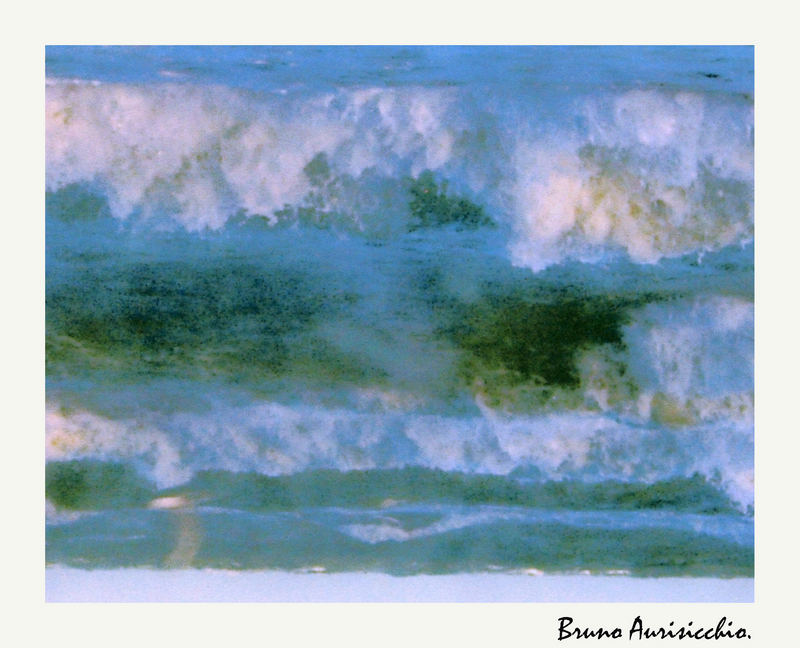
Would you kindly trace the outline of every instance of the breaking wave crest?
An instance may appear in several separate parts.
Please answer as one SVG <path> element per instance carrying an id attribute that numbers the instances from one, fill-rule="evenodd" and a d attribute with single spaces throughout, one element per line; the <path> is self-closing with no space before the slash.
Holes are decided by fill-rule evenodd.
<path id="1" fill-rule="evenodd" d="M 753 105 L 749 98 L 662 89 L 641 89 L 575 97 L 569 119 L 560 114 L 563 108 L 544 92 L 520 92 L 510 97 L 452 87 L 343 88 L 315 93 L 305 90 L 263 92 L 187 84 L 80 83 L 54 80 L 47 85 L 47 188 L 52 192 L 84 183 L 104 197 L 114 218 L 150 228 L 182 227 L 189 231 L 218 230 L 230 222 L 255 219 L 271 226 L 303 223 L 371 237 L 395 236 L 422 223 L 498 223 L 506 232 L 513 262 L 536 271 L 568 259 L 591 260 L 619 252 L 640 263 L 747 243 L 753 237 Z M 431 191 L 450 201 L 421 205 L 423 214 L 413 212 L 414 188 L 419 196 Z"/>

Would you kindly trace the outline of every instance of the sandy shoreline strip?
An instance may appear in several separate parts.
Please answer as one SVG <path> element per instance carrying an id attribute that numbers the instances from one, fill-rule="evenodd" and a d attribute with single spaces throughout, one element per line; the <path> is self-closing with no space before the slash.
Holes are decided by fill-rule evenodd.
<path id="1" fill-rule="evenodd" d="M 63 567 L 50 567 L 45 570 L 46 602 L 389 602 L 669 602 L 753 602 L 755 581 L 751 578 L 636 578 L 628 576 L 603 575 L 466 574 L 398 577 L 375 573 L 302 573 L 271 571 L 238 571 L 184 569 L 168 570 L 142 569 L 86 570 Z"/>

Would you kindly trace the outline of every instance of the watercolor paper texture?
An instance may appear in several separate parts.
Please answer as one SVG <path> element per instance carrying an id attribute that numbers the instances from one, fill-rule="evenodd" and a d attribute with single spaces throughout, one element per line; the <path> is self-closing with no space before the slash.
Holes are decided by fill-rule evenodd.
<path id="1" fill-rule="evenodd" d="M 745 47 L 50 47 L 46 51 L 46 558 L 48 565 L 88 570 L 129 568 L 368 573 L 395 576 L 532 574 L 752 578 L 754 569 L 753 278 L 753 48 Z"/>

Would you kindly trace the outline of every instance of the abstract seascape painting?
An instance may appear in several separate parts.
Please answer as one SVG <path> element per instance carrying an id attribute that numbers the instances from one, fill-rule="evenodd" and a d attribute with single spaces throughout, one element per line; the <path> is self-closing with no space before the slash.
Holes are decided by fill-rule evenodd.
<path id="1" fill-rule="evenodd" d="M 582 582 L 599 602 L 622 584 L 633 601 L 653 582 L 665 600 L 699 595 L 722 601 L 733 584 L 752 601 L 754 562 L 754 80 L 753 47 L 479 46 L 46 47 L 46 573 L 49 600 L 86 600 L 109 600 L 103 577 L 136 600 L 191 600 L 203 581 L 226 574 L 229 600 L 282 600 L 270 583 L 291 582 L 291 591 L 310 600 L 370 600 L 378 582 L 381 600 L 400 600 L 409 583 L 424 583 L 431 598 L 467 600 L 458 583 L 477 583 L 488 601 L 499 581 L 510 600 L 563 600 Z M 179 590 L 140 586 L 169 577 Z"/>

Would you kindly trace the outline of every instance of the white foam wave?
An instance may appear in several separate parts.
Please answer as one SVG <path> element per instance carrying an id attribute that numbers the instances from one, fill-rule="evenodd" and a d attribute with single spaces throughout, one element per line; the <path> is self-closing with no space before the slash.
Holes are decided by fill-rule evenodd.
<path id="1" fill-rule="evenodd" d="M 72 183 L 93 183 L 107 194 L 113 215 L 122 219 L 135 213 L 161 221 L 164 214 L 191 231 L 221 228 L 234 214 L 263 215 L 275 223 L 276 213 L 287 205 L 305 206 L 339 216 L 354 230 L 393 231 L 406 215 L 407 189 L 403 179 L 429 169 L 448 181 L 451 190 L 479 203 L 514 232 L 510 247 L 514 263 L 537 270 L 569 258 L 591 259 L 611 251 L 622 251 L 638 262 L 653 262 L 663 257 L 718 248 L 753 239 L 753 109 L 748 100 L 695 93 L 643 90 L 573 99 L 574 114 L 554 116 L 543 98 L 519 93 L 513 105 L 453 88 L 353 88 L 319 94 L 260 94 L 226 88 L 164 83 L 146 86 L 60 82 L 46 85 L 47 187 L 53 191 Z M 308 165 L 322 153 L 329 167 L 315 178 Z"/>
<path id="2" fill-rule="evenodd" d="M 514 192 L 517 237 L 511 247 L 514 263 L 538 270 L 569 257 L 592 261 L 606 248 L 624 249 L 633 261 L 648 263 L 694 251 L 713 250 L 730 244 L 751 241 L 753 234 L 753 114 L 751 105 L 723 103 L 698 94 L 635 90 L 607 100 L 588 100 L 579 111 L 585 123 L 585 133 L 556 133 L 539 141 L 522 139 L 515 151 L 516 178 Z"/>
<path id="3" fill-rule="evenodd" d="M 481 511 L 476 513 L 460 514 L 450 514 L 438 521 L 422 527 L 413 529 L 405 529 L 399 525 L 398 521 L 388 516 L 383 516 L 374 523 L 345 525 L 341 530 L 352 537 L 370 544 L 377 544 L 390 541 L 397 542 L 402 542 L 418 538 L 431 536 L 477 525 L 485 524 L 500 518 L 521 517 L 517 514 L 505 512 L 500 513 L 488 511 Z"/>
<path id="4" fill-rule="evenodd" d="M 192 472 L 190 467 L 182 465 L 178 447 L 161 430 L 131 421 L 116 421 L 85 411 L 63 412 L 57 407 L 49 407 L 46 413 L 46 435 L 45 440 L 46 460 L 57 461 L 80 458 L 128 461 L 136 461 L 145 468 L 148 475 L 160 486 L 174 485 L 190 479 Z"/>
<path id="5" fill-rule="evenodd" d="M 734 421 L 738 424 L 752 425 L 754 384 L 754 306 L 752 301 L 734 297 L 710 296 L 672 302 L 650 304 L 634 313 L 631 323 L 623 329 L 624 351 L 601 347 L 586 352 L 579 362 L 585 394 L 604 410 L 615 408 L 646 421 L 655 420 L 663 424 L 684 425 L 705 421 Z"/>
<path id="6" fill-rule="evenodd" d="M 269 217 L 286 204 L 297 204 L 313 186 L 303 169 L 321 152 L 334 159 L 338 173 L 358 178 L 366 169 L 375 169 L 387 176 L 397 174 L 397 166 L 414 176 L 424 169 L 436 169 L 449 158 L 453 136 L 444 121 L 449 102 L 446 92 L 357 90 L 342 96 L 327 95 L 283 99 L 218 88 L 175 85 L 145 87 L 110 84 L 97 87 L 64 83 L 47 87 L 46 123 L 47 187 L 52 190 L 76 182 L 99 182 L 108 194 L 114 215 L 123 219 L 139 208 L 147 213 L 167 209 L 189 230 L 217 229 L 240 210 Z"/>
<path id="7" fill-rule="evenodd" d="M 700 473 L 731 487 L 729 492 L 746 505 L 752 503 L 752 488 L 748 489 L 747 473 L 752 474 L 752 427 L 746 424 L 724 423 L 679 429 L 642 427 L 596 413 L 564 413 L 524 417 L 449 417 L 409 413 L 361 413 L 350 410 L 315 407 L 289 407 L 271 402 L 241 407 L 220 407 L 206 414 L 149 415 L 147 422 L 109 420 L 87 412 L 63 413 L 52 407 L 47 416 L 48 459 L 62 460 L 86 458 L 131 462 L 163 487 L 185 483 L 196 470 L 252 471 L 274 475 L 324 468 L 343 470 L 404 467 L 410 465 L 453 471 L 506 474 L 518 469 L 531 470 L 546 478 L 625 479 L 648 482 Z"/>

